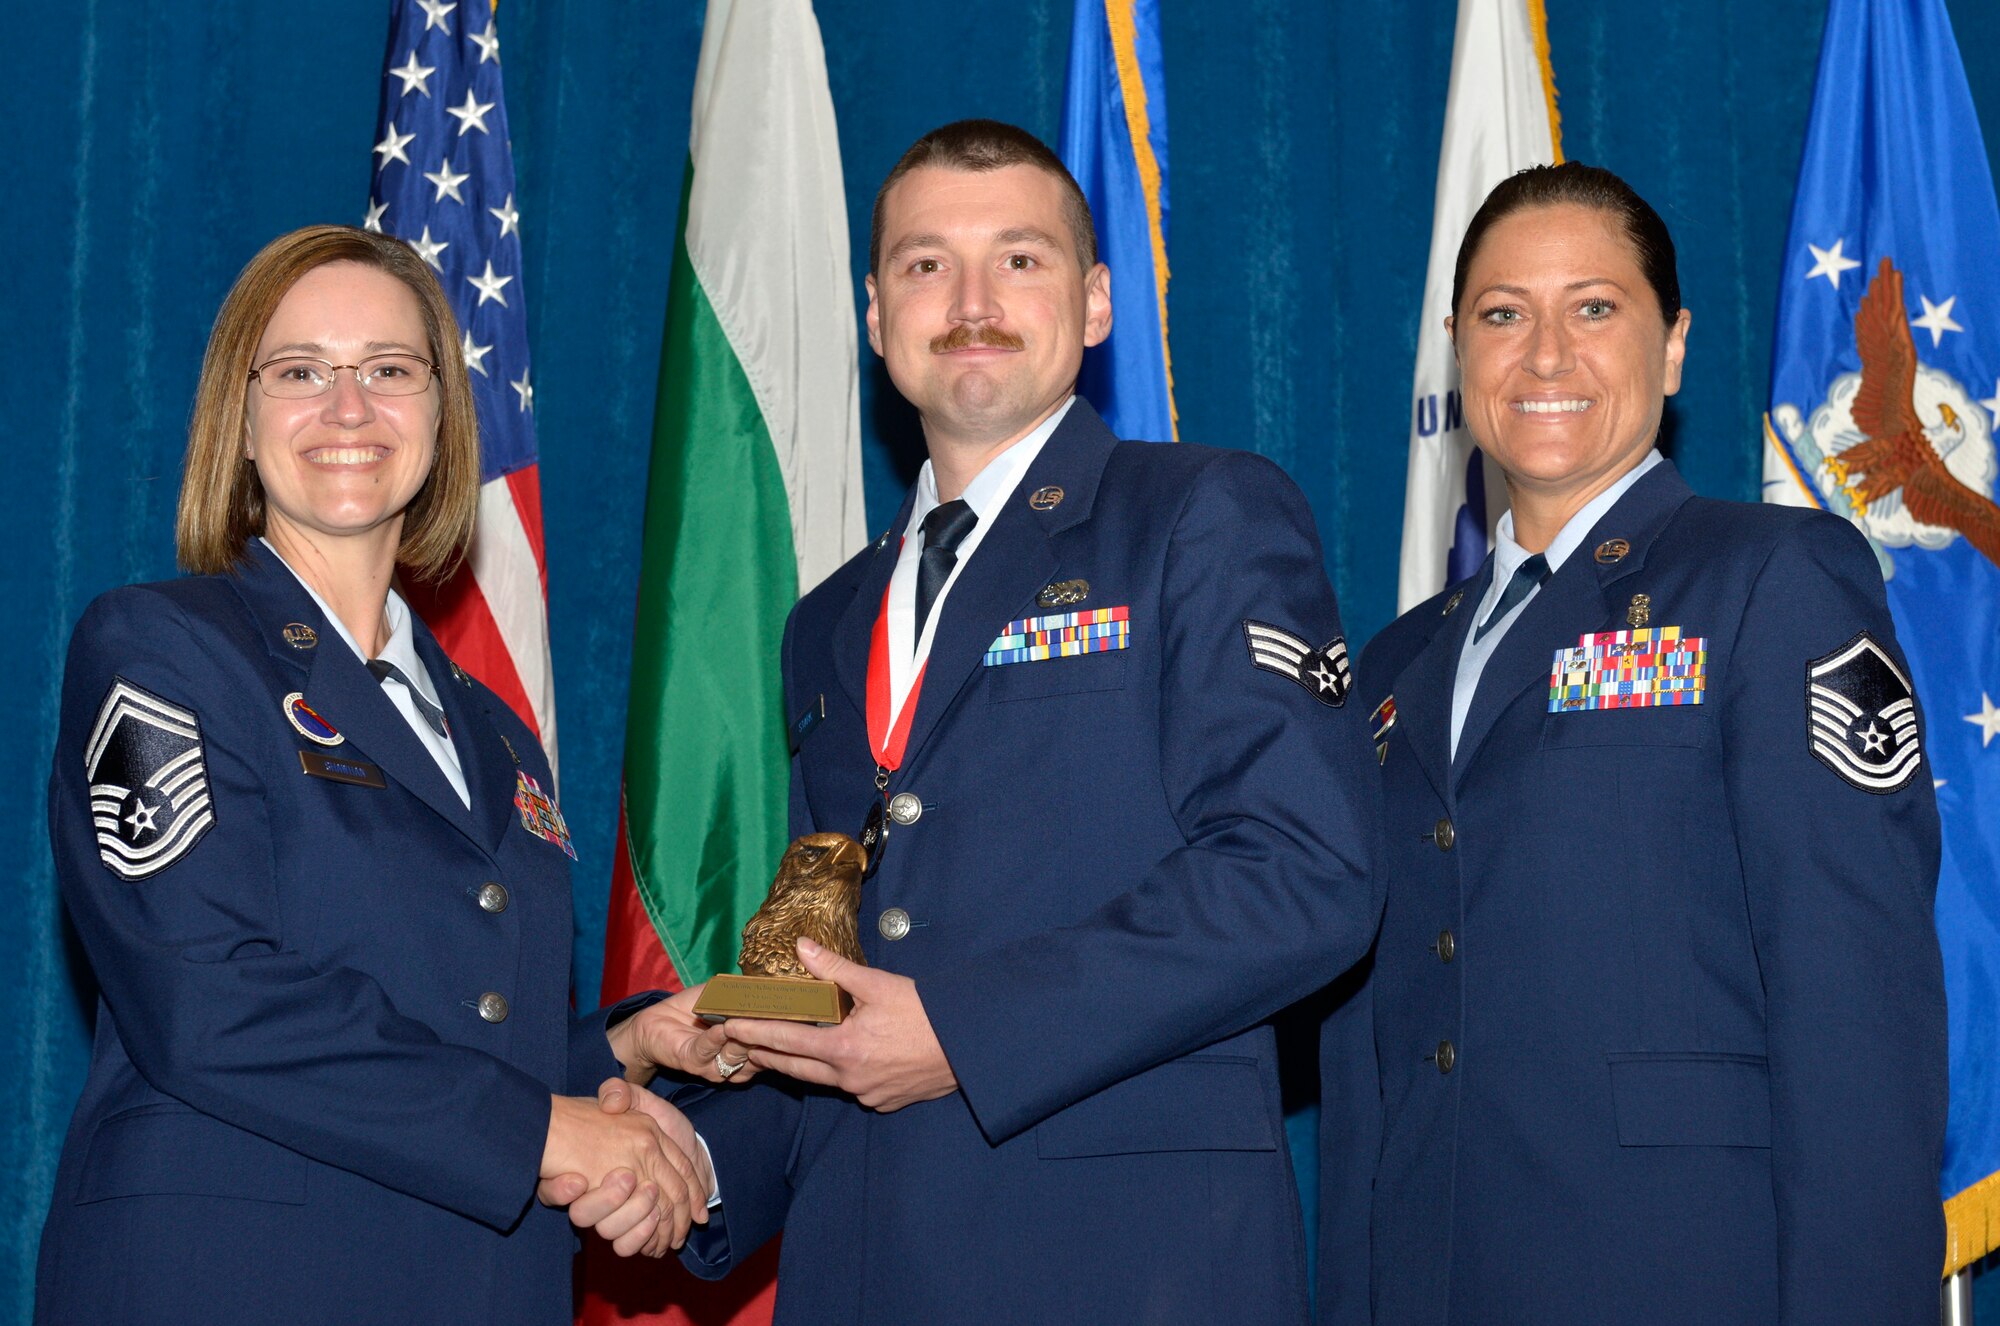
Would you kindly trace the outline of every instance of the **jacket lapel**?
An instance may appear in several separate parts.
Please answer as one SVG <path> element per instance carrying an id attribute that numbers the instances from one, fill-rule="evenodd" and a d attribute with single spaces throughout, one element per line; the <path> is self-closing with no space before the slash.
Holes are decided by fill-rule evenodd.
<path id="1" fill-rule="evenodd" d="M 497 852 L 501 838 L 511 821 L 519 761 L 496 724 L 486 702 L 462 675 L 422 620 L 412 620 L 415 645 L 445 710 L 451 741 L 458 757 L 470 801 L 471 837 L 488 852 Z M 456 793 L 447 787 L 453 806 L 458 806 Z M 554 787 L 542 790 L 554 798 Z"/>
<path id="2" fill-rule="evenodd" d="M 910 731 L 908 751 L 918 752 L 980 665 L 991 643 L 1009 621 L 1028 613 L 1060 564 L 1051 538 L 1088 518 L 1106 461 L 1118 442 L 1087 402 L 1079 396 L 995 517 L 994 522 L 944 599 Z M 1047 511 L 1035 511 L 1028 499 L 1050 485 L 1063 489 L 1063 499 Z"/>
<path id="3" fill-rule="evenodd" d="M 1391 693 L 1395 698 L 1397 727 L 1402 728 L 1419 765 L 1443 801 L 1451 804 L 1450 753 L 1450 727 L 1455 674 L 1464 642 L 1492 574 L 1492 559 L 1489 555 L 1479 573 L 1454 590 L 1455 599 L 1447 597 L 1442 622 L 1429 641 L 1394 680 Z"/>
<path id="4" fill-rule="evenodd" d="M 1456 787 L 1502 713 L 1532 687 L 1546 687 L 1555 651 L 1575 645 L 1580 634 L 1627 628 L 1622 612 L 1618 612 L 1614 585 L 1642 569 L 1653 541 L 1692 491 L 1669 462 L 1663 461 L 1633 485 L 1594 526 L 1507 631 L 1483 671 L 1466 718 L 1451 769 Z M 1624 554 L 1601 562 L 1596 551 L 1610 540 L 1623 540 L 1628 546 Z"/>
<path id="5" fill-rule="evenodd" d="M 470 815 L 430 753 L 417 738 L 374 677 L 334 629 L 288 567 L 259 540 L 252 540 L 235 577 L 238 592 L 250 609 L 273 657 L 295 669 L 304 666 L 303 691 L 305 702 L 343 736 L 356 754 L 363 756 L 459 830 L 478 843 Z M 298 651 L 284 641 L 284 627 L 297 623 L 311 627 L 318 641 L 310 650 Z M 273 721 L 290 722 L 281 712 Z"/>

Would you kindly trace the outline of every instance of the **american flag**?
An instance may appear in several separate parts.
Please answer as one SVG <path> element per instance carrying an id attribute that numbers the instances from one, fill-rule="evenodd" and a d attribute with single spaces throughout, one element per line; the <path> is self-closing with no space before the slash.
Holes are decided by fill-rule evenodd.
<path id="1" fill-rule="evenodd" d="M 476 530 L 466 564 L 442 586 L 408 585 L 410 601 L 454 659 L 493 689 L 540 737 L 553 769 L 556 761 L 556 726 L 546 610 L 546 577 L 531 376 L 521 275 L 520 222 L 502 86 L 499 36 L 488 0 L 394 0 L 374 156 L 373 188 L 364 226 L 405 238 L 436 271 L 459 321 L 479 424 L 482 484 Z"/>

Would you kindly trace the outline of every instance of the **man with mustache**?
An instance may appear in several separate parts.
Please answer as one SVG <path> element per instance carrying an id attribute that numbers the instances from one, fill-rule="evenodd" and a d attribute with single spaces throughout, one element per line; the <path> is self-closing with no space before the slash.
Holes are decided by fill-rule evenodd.
<path id="1" fill-rule="evenodd" d="M 731 1020 L 730 1035 L 766 1073 L 743 1091 L 689 1092 L 678 1098 L 711 1150 L 721 1203 L 682 1257 L 702 1276 L 721 1276 L 783 1229 L 779 1322 L 1306 1321 L 1304 1241 L 1283 1127 L 1269 1017 L 1358 961 L 1374 935 L 1382 897 L 1370 873 L 1378 813 L 1369 740 L 1347 695 L 1347 656 L 1310 511 L 1279 468 L 1248 452 L 1118 441 L 1074 390 L 1083 351 L 1111 333 L 1110 286 L 1082 191 L 1046 146 L 1013 126 L 969 120 L 927 133 L 894 167 L 875 201 L 866 321 L 870 343 L 921 417 L 929 458 L 892 527 L 797 605 L 783 647 L 787 714 L 807 715 L 792 775 L 792 832 L 888 830 L 861 899 L 865 968 L 801 942 L 803 962 L 853 995 L 855 1010 L 839 1027 Z"/>

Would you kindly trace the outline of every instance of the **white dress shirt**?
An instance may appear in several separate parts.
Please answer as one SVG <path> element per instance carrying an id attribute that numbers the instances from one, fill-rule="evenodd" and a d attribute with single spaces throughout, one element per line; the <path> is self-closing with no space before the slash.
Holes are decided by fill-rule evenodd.
<path id="1" fill-rule="evenodd" d="M 388 591 L 384 617 L 390 635 L 379 657 L 395 665 L 423 695 L 428 702 L 442 710 L 438 692 L 414 646 L 412 616 L 403 598 L 392 588 Z M 432 757 L 465 806 L 469 809 L 469 793 L 457 752 L 448 736 L 437 734 L 423 718 L 405 686 L 392 680 L 381 683 L 387 696 Z M 370 660 L 341 620 L 303 577 L 299 576 L 268 539 L 260 539 L 297 578 L 334 631 L 366 666 Z"/>
<path id="2" fill-rule="evenodd" d="M 1460 654 L 1453 687 L 1450 734 L 1452 758 L 1484 667 L 1524 608 L 1539 592 L 1539 585 L 1510 609 L 1483 638 L 1477 638 L 1478 628 L 1499 601 L 1516 570 L 1531 554 L 1514 540 L 1513 512 L 1509 509 L 1496 525 L 1492 580 L 1477 606 Z M 1602 517 L 1644 475 L 1663 459 L 1654 449 L 1634 467 L 1570 518 L 1543 552 L 1552 576 Z"/>
<path id="3" fill-rule="evenodd" d="M 914 501 L 888 591 L 888 628 L 890 705 L 889 726 L 892 731 L 916 677 L 928 657 L 935 631 L 952 588 L 996 518 L 1047 441 L 1074 404 L 1074 394 L 1034 431 L 992 459 L 970 482 L 962 496 L 979 520 L 958 547 L 956 564 L 934 601 L 921 638 L 915 638 L 914 613 L 924 518 L 940 504 L 933 465 L 927 459 L 917 480 Z"/>

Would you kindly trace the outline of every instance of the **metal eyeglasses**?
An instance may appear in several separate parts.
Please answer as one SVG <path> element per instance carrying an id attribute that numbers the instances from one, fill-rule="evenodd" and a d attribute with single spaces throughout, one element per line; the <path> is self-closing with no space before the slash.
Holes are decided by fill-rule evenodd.
<path id="1" fill-rule="evenodd" d="M 320 396 L 330 389 L 340 369 L 353 369 L 360 386 L 371 394 L 381 396 L 409 396 L 425 392 L 436 373 L 436 365 L 420 357 L 406 354 L 386 354 L 368 357 L 358 364 L 332 364 L 319 358 L 294 356 L 276 358 L 249 370 L 248 378 L 257 381 L 267 396 L 282 399 L 305 399 Z"/>

